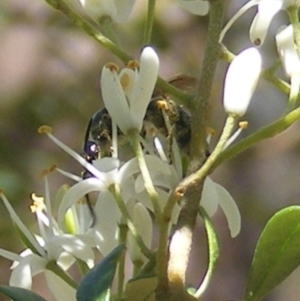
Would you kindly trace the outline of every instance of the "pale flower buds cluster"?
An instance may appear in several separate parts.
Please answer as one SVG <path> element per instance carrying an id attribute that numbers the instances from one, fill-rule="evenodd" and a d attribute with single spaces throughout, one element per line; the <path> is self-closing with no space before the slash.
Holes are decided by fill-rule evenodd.
<path id="1" fill-rule="evenodd" d="M 239 117 L 243 116 L 246 112 L 248 108 L 250 101 L 255 89 L 260 75 L 261 69 L 261 56 L 259 52 L 256 48 L 248 48 L 236 56 L 229 66 L 226 76 L 225 81 L 223 102 L 225 111 L 231 115 L 235 115 Z"/>
<path id="2" fill-rule="evenodd" d="M 154 49 L 148 46 L 144 48 L 141 54 L 139 71 L 136 69 L 124 68 L 119 74 L 116 68 L 110 64 L 103 67 L 101 78 L 101 89 L 105 106 L 113 120 L 115 122 L 122 132 L 126 134 L 129 130 L 134 129 L 141 130 L 146 110 L 151 99 L 158 75 L 159 67 L 159 59 Z"/>

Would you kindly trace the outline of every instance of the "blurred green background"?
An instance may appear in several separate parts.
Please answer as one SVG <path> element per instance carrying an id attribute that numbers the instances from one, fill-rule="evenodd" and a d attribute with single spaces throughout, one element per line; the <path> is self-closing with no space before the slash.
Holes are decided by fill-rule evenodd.
<path id="1" fill-rule="evenodd" d="M 100 97 L 99 76 L 103 65 L 110 60 L 121 65 L 120 61 L 110 54 L 91 38 L 69 21 L 62 13 L 55 11 L 42 0 L 1 0 L 0 5 L 0 186 L 24 221 L 35 231 L 34 218 L 29 210 L 31 191 L 41 194 L 45 191 L 41 171 L 56 163 L 59 167 L 80 175 L 81 167 L 64 153 L 45 136 L 36 133 L 39 126 L 46 124 L 51 126 L 55 135 L 76 151 L 80 152 L 88 119 L 103 105 Z M 227 188 L 237 202 L 242 214 L 242 231 L 237 238 L 231 240 L 222 211 L 213 217 L 220 235 L 221 255 L 219 268 L 203 300 L 240 300 L 257 238 L 268 218 L 278 209 L 291 204 L 299 204 L 300 185 L 299 134 L 299 123 L 277 137 L 261 143 L 218 168 L 211 177 Z M 174 0 L 158 1 L 153 40 L 161 61 L 160 75 L 166 79 L 182 73 L 198 76 L 200 67 L 208 18 L 195 17 L 182 10 Z M 261 80 L 245 119 L 249 121 L 249 127 L 244 136 L 269 123 L 283 114 L 286 96 L 279 92 L 270 84 Z M 141 46 L 145 1 L 137 1 L 130 22 L 115 26 L 125 51 L 133 56 L 138 57 Z M 206 249 L 204 232 L 200 221 L 195 233 L 194 245 L 188 278 L 191 284 L 196 285 L 206 269 Z M 211 98 L 210 113 L 210 125 L 220 134 L 225 117 L 222 107 L 222 85 L 227 64 L 220 62 Z M 235 53 L 249 46 L 248 30 L 254 14 L 254 9 L 237 22 L 224 41 Z M 23 249 L 4 206 L 0 203 L 0 247 L 17 252 Z M 298 282 L 300 270 L 296 272 L 266 299 L 270 301 L 298 300 L 300 291 Z M 262 48 L 265 68 L 269 66 L 276 56 L 273 37 L 279 25 L 286 23 L 286 17 L 282 12 L 273 23 L 266 43 Z M 0 284 L 8 283 L 10 262 L 0 257 Z M 55 192 L 57 188 L 68 180 L 55 173 L 50 176 L 51 191 Z M 243 1 L 228 1 L 226 20 L 242 5 Z M 42 277 L 36 277 L 34 287 L 50 301 L 54 299 L 44 290 Z"/>

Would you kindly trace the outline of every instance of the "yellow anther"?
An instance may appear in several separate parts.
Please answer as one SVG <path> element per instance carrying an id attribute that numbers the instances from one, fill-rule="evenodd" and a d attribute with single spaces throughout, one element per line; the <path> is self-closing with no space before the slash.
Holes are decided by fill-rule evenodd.
<path id="1" fill-rule="evenodd" d="M 55 164 L 54 164 L 49 168 L 49 172 L 52 172 L 56 170 L 57 169 L 57 165 Z"/>
<path id="2" fill-rule="evenodd" d="M 212 136 L 213 138 L 216 134 L 216 131 L 212 128 L 211 127 L 207 127 L 206 130 L 206 134 Z"/>
<path id="3" fill-rule="evenodd" d="M 108 63 L 104 66 L 107 68 L 111 71 L 114 72 L 118 73 L 119 71 L 119 66 L 114 63 L 110 62 L 111 63 Z"/>
<path id="4" fill-rule="evenodd" d="M 38 133 L 41 134 L 50 134 L 52 132 L 52 128 L 50 126 L 44 125 L 38 128 Z"/>
<path id="5" fill-rule="evenodd" d="M 159 109 L 167 111 L 169 108 L 168 104 L 166 100 L 158 100 L 156 104 Z"/>
<path id="6" fill-rule="evenodd" d="M 244 129 L 242 130 L 247 129 L 248 126 L 248 122 L 246 121 L 243 121 L 239 122 L 238 126 L 239 124 L 239 128 Z"/>
<path id="7" fill-rule="evenodd" d="M 30 197 L 33 202 L 31 206 L 30 207 L 31 212 L 34 213 L 39 210 L 40 211 L 44 210 L 45 209 L 44 198 L 44 197 L 36 195 L 35 193 L 31 193 Z"/>
<path id="8" fill-rule="evenodd" d="M 123 73 L 120 79 L 120 82 L 123 89 L 123 90 L 127 90 L 125 89 L 129 86 L 130 82 L 130 78 L 128 74 L 124 73 L 124 75 Z"/>
<path id="9" fill-rule="evenodd" d="M 4 196 L 4 192 L 1 188 L 0 190 L 0 198 L 3 194 Z"/>
<path id="10" fill-rule="evenodd" d="M 133 70 L 135 70 L 139 68 L 139 66 L 140 66 L 138 61 L 134 60 L 131 60 L 127 63 L 127 67 Z"/>

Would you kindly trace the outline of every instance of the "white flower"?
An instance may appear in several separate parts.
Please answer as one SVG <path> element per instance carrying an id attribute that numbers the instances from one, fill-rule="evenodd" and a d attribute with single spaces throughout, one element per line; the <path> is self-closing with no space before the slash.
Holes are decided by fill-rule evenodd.
<path id="1" fill-rule="evenodd" d="M 157 54 L 150 46 L 144 48 L 141 54 L 139 71 L 136 69 L 124 68 L 118 75 L 116 65 L 108 64 L 103 67 L 101 78 L 101 87 L 103 99 L 105 106 L 113 120 L 118 126 L 122 132 L 126 134 L 129 130 L 136 129 L 140 131 L 142 127 L 144 117 L 153 92 L 154 87 L 157 79 L 159 67 L 159 60 Z"/>
<path id="2" fill-rule="evenodd" d="M 276 42 L 279 55 L 283 64 L 284 69 L 288 77 L 290 77 L 290 78 L 294 75 L 300 75 L 300 61 L 299 56 L 294 43 L 294 32 L 293 27 L 294 26 L 290 25 L 288 26 L 282 27 L 276 35 Z"/>
<path id="3" fill-rule="evenodd" d="M 226 189 L 220 185 L 214 182 L 208 177 L 207 177 L 204 184 L 201 201 L 200 205 L 206 210 L 209 216 L 212 216 L 216 211 L 219 205 L 221 207 L 227 219 L 229 230 L 230 228 L 230 233 L 232 237 L 237 236 L 240 231 L 241 227 L 241 218 L 240 213 L 236 204 L 234 200 Z"/>
<path id="4" fill-rule="evenodd" d="M 150 249 L 151 245 L 152 237 L 152 221 L 150 215 L 148 211 L 144 206 L 144 205 L 140 203 L 135 203 L 133 210 L 133 222 L 137 231 L 142 238 L 146 246 Z M 133 263 L 137 262 L 142 263 L 147 259 L 143 255 L 134 238 L 131 232 L 128 235 L 128 248 L 131 259 Z"/>
<path id="5" fill-rule="evenodd" d="M 250 28 L 250 38 L 251 42 L 257 46 L 262 45 L 265 39 L 269 27 L 273 18 L 280 10 L 284 10 L 292 6 L 300 6 L 300 0 L 250 0 L 231 18 L 224 28 L 220 36 L 220 41 L 222 41 L 225 35 L 228 30 L 237 19 L 251 7 L 257 5 L 258 7 L 258 11 L 254 18 Z"/>
<path id="6" fill-rule="evenodd" d="M 57 264 L 62 271 L 67 271 L 77 258 L 87 263 L 88 267 L 92 267 L 94 263 L 94 254 L 92 249 L 94 246 L 93 241 L 87 237 L 78 235 L 77 236 L 65 234 L 58 228 L 56 223 L 51 214 L 48 201 L 44 204 L 44 198 L 33 196 L 34 204 L 33 206 L 36 214 L 39 228 L 39 235 L 33 235 L 23 223 L 17 215 L 5 196 L 1 195 L 2 200 L 14 223 L 15 223 L 30 247 L 23 251 L 20 255 L 1 249 L 0 250 L 0 255 L 13 261 L 11 277 L 9 283 L 12 286 L 16 286 L 31 289 L 32 285 L 32 278 L 36 275 L 47 270 L 47 266 L 53 262 Z M 75 294 L 75 290 L 69 284 L 65 284 L 69 291 L 72 292 L 71 296 Z M 57 287 L 61 287 L 61 283 L 50 276 L 52 281 L 52 286 L 57 282 Z M 56 299 L 62 301 L 67 299 Z M 46 186 L 46 193 L 48 189 Z"/>
<path id="7" fill-rule="evenodd" d="M 127 20 L 132 10 L 135 0 L 79 0 L 87 14 L 97 21 L 104 17 L 108 16 L 114 21 L 119 23 L 124 22 Z"/>
<path id="8" fill-rule="evenodd" d="M 227 114 L 236 115 L 240 117 L 244 115 L 248 108 L 250 101 L 255 89 L 260 75 L 261 69 L 261 56 L 259 52 L 256 48 L 248 48 L 236 56 L 229 66 L 226 75 L 225 80 L 223 101 L 225 110 Z"/>
<path id="9" fill-rule="evenodd" d="M 208 1 L 198 0 L 177 0 L 182 7 L 191 13 L 194 14 L 198 15 L 203 16 L 207 14 L 209 10 L 209 3 Z"/>

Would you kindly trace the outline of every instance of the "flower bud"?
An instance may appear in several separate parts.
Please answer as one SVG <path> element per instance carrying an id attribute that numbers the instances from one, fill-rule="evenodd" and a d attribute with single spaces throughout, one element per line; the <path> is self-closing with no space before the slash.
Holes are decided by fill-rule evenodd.
<path id="1" fill-rule="evenodd" d="M 260 75 L 261 69 L 261 56 L 259 52 L 256 48 L 248 48 L 235 57 L 229 66 L 225 79 L 224 92 L 223 103 L 224 101 L 224 108 L 228 115 L 229 114 L 236 115 L 240 117 L 244 115 L 248 108 L 250 101 L 255 89 Z"/>

